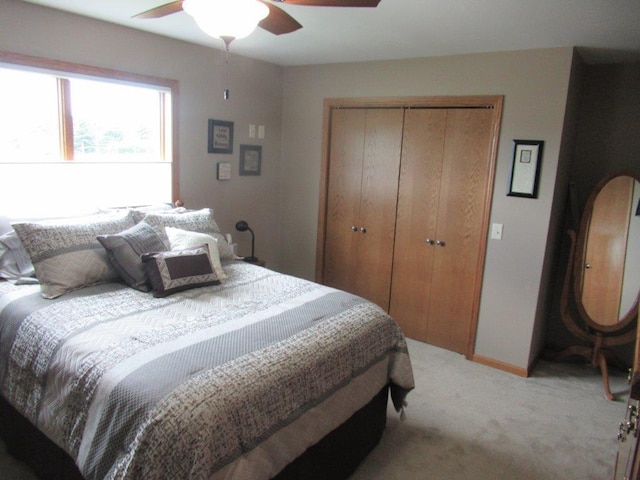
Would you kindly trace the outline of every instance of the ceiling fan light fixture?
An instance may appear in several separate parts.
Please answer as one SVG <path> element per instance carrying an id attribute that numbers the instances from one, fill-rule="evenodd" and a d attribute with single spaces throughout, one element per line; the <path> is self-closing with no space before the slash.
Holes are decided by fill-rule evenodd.
<path id="1" fill-rule="evenodd" d="M 251 34 L 261 20 L 269 14 L 269 7 L 257 0 L 184 0 L 182 6 L 185 12 L 192 16 L 201 30 L 210 36 L 218 38 L 229 37 L 236 39 L 243 38 Z"/>

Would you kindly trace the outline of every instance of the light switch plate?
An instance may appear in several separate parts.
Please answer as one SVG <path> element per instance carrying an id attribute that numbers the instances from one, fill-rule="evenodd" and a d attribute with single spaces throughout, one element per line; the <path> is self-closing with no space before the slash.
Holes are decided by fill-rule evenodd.
<path id="1" fill-rule="evenodd" d="M 492 224 L 491 233 L 491 239 L 501 240 L 502 239 L 503 229 L 503 224 L 495 223 Z"/>

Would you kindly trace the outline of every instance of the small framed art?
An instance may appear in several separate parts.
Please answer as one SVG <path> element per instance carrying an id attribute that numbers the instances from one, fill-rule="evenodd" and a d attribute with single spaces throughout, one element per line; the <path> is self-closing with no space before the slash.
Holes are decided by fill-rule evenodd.
<path id="1" fill-rule="evenodd" d="M 225 162 L 218 162 L 217 165 L 217 179 L 220 180 L 226 180 L 231 179 L 231 163 Z"/>
<path id="2" fill-rule="evenodd" d="M 515 196 L 531 198 L 537 198 L 541 159 L 544 142 L 535 140 L 514 140 L 514 152 L 512 169 L 509 187 L 508 196 Z"/>
<path id="3" fill-rule="evenodd" d="M 261 163 L 262 147 L 255 145 L 240 145 L 240 162 L 239 175 L 252 175 L 256 176 L 261 175 Z"/>
<path id="4" fill-rule="evenodd" d="M 220 120 L 208 119 L 208 153 L 216 153 L 229 154 L 233 153 L 233 132 L 234 126 L 233 122 L 222 121 Z"/>

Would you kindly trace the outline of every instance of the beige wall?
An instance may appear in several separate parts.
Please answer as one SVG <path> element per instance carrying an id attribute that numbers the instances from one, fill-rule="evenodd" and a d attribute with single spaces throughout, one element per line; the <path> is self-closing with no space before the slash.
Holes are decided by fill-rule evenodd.
<path id="1" fill-rule="evenodd" d="M 566 167 L 560 150 L 573 51 L 567 48 L 396 61 L 284 68 L 232 55 L 230 73 L 231 101 L 222 101 L 221 51 L 186 43 L 13 0 L 0 0 L 0 49 L 14 52 L 176 79 L 180 82 L 179 147 L 181 166 L 180 186 L 182 199 L 191 207 L 212 206 L 224 231 L 231 231 L 239 217 L 248 220 L 257 233 L 257 253 L 278 270 L 309 278 L 314 277 L 320 166 L 323 99 L 329 97 L 505 94 L 505 100 L 491 220 L 505 224 L 503 241 L 489 240 L 476 349 L 476 354 L 520 368 L 527 368 L 536 353 L 546 307 L 547 273 L 550 255 L 547 248 L 557 176 Z M 511 162 L 513 138 L 545 140 L 539 196 L 537 200 L 505 197 Z M 235 150 L 233 156 L 206 154 L 206 123 L 208 118 L 235 121 Z M 263 174 L 259 177 L 237 177 L 238 148 L 241 142 L 263 144 Z M 235 178 L 228 182 L 215 181 L 216 161 L 233 161 Z M 268 137 L 263 142 L 248 139 L 248 124 L 265 124 Z M 241 253 L 247 252 L 247 236 L 234 232 L 236 238 L 242 238 Z"/>
<path id="2" fill-rule="evenodd" d="M 187 206 L 196 208 L 208 206 L 214 208 L 216 219 L 224 232 L 231 231 L 240 242 L 240 254 L 249 254 L 249 235 L 236 232 L 234 228 L 236 220 L 246 219 L 256 233 L 256 253 L 267 260 L 270 266 L 277 267 L 277 250 L 280 244 L 277 226 L 279 222 L 280 153 L 282 114 L 282 88 L 283 68 L 271 64 L 235 56 L 230 57 L 229 80 L 231 98 L 227 102 L 222 99 L 222 52 L 218 49 L 199 46 L 37 6 L 15 0 L 0 0 L 0 50 L 179 80 L 179 124 L 180 186 L 181 197 Z M 215 155 L 207 153 L 207 122 L 209 118 L 233 121 L 235 125 L 234 155 Z M 238 177 L 238 156 L 240 143 L 263 145 L 262 175 L 258 177 Z M 229 181 L 216 181 L 216 164 L 219 160 L 233 163 L 233 178 Z M 248 139 L 249 124 L 266 125 L 265 140 Z"/>
<path id="3" fill-rule="evenodd" d="M 525 370 L 539 349 L 547 304 L 538 300 L 548 296 L 548 273 L 542 274 L 546 263 L 551 261 L 547 246 L 558 171 L 566 171 L 569 162 L 560 153 L 573 58 L 573 48 L 552 49 L 394 61 L 290 67 L 285 69 L 284 86 L 281 228 L 287 246 L 281 250 L 281 265 L 284 270 L 308 278 L 314 278 L 319 183 L 322 139 L 322 106 L 324 97 L 349 97 L 461 95 L 504 95 L 505 99 L 492 208 L 491 221 L 504 224 L 503 240 L 489 240 L 487 254 L 475 354 Z M 513 139 L 545 140 L 538 200 L 507 197 L 506 192 L 511 167 Z"/>

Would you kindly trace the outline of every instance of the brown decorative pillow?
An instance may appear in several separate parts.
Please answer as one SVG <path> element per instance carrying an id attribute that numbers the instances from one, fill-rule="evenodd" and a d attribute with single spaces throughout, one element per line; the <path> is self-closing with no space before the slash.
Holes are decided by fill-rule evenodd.
<path id="1" fill-rule="evenodd" d="M 185 230 L 169 227 L 165 227 L 165 231 L 172 250 L 181 250 L 187 248 L 192 248 L 203 244 L 207 244 L 209 248 L 209 253 L 212 263 L 213 268 L 219 280 L 223 280 L 227 278 L 220 261 L 218 244 L 218 240 L 212 236 L 204 233 L 196 232 L 190 232 Z"/>
<path id="2" fill-rule="evenodd" d="M 221 284 L 213 269 L 207 244 L 195 248 L 143 254 L 141 258 L 150 281 L 154 297 L 165 297 L 174 293 L 189 289 L 212 285 Z"/>

